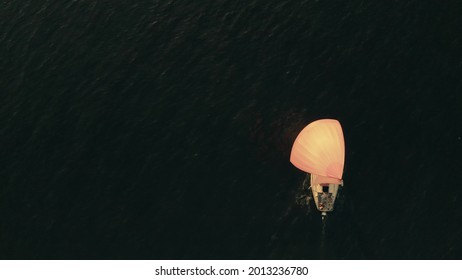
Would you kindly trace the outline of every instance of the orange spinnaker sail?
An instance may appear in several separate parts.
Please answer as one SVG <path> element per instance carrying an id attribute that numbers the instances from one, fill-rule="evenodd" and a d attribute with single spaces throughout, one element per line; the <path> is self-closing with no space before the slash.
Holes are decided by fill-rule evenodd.
<path id="1" fill-rule="evenodd" d="M 304 128 L 297 137 L 293 145 L 290 158 L 291 163 L 298 168 L 308 173 L 319 175 L 322 177 L 326 177 L 322 183 L 332 183 L 341 181 L 343 173 L 345 156 L 345 148 L 343 132 L 340 124 L 337 120 L 331 119 L 321 119 L 311 123 Z"/>

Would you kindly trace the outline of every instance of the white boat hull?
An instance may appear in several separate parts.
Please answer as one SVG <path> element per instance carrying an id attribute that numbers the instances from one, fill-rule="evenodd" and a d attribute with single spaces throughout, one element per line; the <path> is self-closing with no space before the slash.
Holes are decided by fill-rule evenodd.
<path id="1" fill-rule="evenodd" d="M 342 184 L 326 183 L 314 183 L 314 178 L 316 175 L 311 174 L 311 182 L 310 186 L 317 209 L 322 212 L 323 215 L 326 215 L 327 212 L 332 212 L 334 209 L 335 202 L 339 189 Z"/>

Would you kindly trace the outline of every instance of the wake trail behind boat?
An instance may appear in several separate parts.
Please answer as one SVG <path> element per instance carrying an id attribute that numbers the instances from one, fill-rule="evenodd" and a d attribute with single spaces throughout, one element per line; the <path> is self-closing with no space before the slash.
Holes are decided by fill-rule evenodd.
<path id="1" fill-rule="evenodd" d="M 320 258 L 322 259 L 326 259 L 326 249 L 325 244 L 326 236 L 327 218 L 323 218 L 325 219 L 322 219 L 321 233 L 320 240 L 320 248 L 319 246 L 320 254 Z"/>

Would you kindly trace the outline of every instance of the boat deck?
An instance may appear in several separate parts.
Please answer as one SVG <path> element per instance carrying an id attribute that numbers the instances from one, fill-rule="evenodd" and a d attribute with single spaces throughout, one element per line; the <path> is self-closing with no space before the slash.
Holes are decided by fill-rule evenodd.
<path id="1" fill-rule="evenodd" d="M 334 207 L 334 200 L 335 200 L 332 194 L 333 193 L 327 193 L 323 192 L 319 193 L 318 191 L 317 195 L 318 205 L 318 209 L 321 211 L 333 211 Z"/>

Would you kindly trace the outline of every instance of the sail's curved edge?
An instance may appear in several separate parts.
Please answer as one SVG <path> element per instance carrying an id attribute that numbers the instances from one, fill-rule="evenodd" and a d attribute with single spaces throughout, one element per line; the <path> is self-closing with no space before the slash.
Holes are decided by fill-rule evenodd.
<path id="1" fill-rule="evenodd" d="M 342 180 L 340 179 L 323 176 L 314 174 L 312 174 L 312 182 L 314 185 L 319 184 L 342 184 Z"/>

